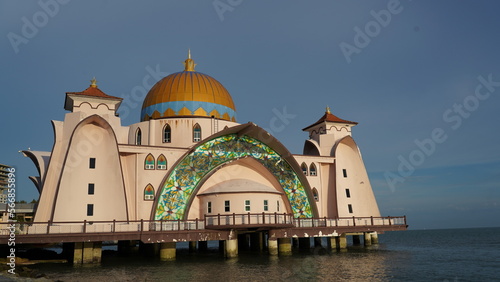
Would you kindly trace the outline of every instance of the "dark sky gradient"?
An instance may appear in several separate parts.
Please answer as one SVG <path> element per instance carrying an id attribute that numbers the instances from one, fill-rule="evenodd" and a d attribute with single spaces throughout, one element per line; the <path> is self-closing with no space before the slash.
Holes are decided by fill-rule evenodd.
<path id="1" fill-rule="evenodd" d="M 359 122 L 352 133 L 361 149 L 382 215 L 407 215 L 412 229 L 435 228 L 500 226 L 500 136 L 498 123 L 500 119 L 500 85 L 481 88 L 482 100 L 474 96 L 480 77 L 500 82 L 499 1 L 367 1 L 241 1 L 233 0 L 234 7 L 220 15 L 214 5 L 229 1 L 72 1 L 54 6 L 55 0 L 41 0 L 51 4 L 51 16 L 35 1 L 0 1 L 1 100 L 0 109 L 2 123 L 0 162 L 17 167 L 18 199 L 31 200 L 39 195 L 27 176 L 37 174 L 30 160 L 17 153 L 22 149 L 51 151 L 53 139 L 51 120 L 64 120 L 64 93 L 84 90 L 93 76 L 97 78 L 99 87 L 107 94 L 126 98 L 121 110 L 123 126 L 138 122 L 143 95 L 143 78 L 158 68 L 161 76 L 182 70 L 187 49 L 191 48 L 198 70 L 217 78 L 230 92 L 237 108 L 238 121 L 244 123 L 250 121 L 268 129 L 294 153 L 301 153 L 306 134 L 301 129 L 315 122 L 329 104 L 333 113 L 342 118 Z M 356 29 L 374 28 L 371 38 L 347 60 L 340 47 L 341 43 L 355 46 Z M 24 18 L 38 29 L 16 47 L 8 37 L 23 36 Z M 434 142 L 426 154 L 415 142 L 430 139 L 435 129 L 442 133 L 440 143 Z M 284 111 L 296 117 L 286 121 L 283 128 L 270 126 L 276 111 Z M 373 14 L 388 15 L 386 11 L 393 4 L 398 10 L 383 26 L 375 22 Z M 414 165 L 411 171 L 397 172 L 403 159 L 409 162 L 412 156 Z M 392 186 L 386 180 L 388 172 L 400 181 Z"/>

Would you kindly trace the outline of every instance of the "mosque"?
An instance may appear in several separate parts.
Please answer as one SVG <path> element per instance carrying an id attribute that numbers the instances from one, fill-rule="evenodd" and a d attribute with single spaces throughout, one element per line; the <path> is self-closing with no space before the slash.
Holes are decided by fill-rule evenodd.
<path id="1" fill-rule="evenodd" d="M 342 119 L 331 113 L 329 109 L 310 119 L 311 124 L 303 129 L 310 137 L 304 141 L 303 154 L 293 154 L 278 140 L 254 123 L 239 124 L 236 119 L 236 108 L 230 94 L 220 82 L 208 75 L 195 70 L 195 64 L 189 53 L 184 70 L 164 77 L 151 88 L 144 100 L 139 122 L 124 127 L 117 112 L 123 99 L 104 93 L 93 80 L 88 88 L 80 92 L 66 92 L 64 107 L 68 111 L 63 121 L 52 121 L 54 133 L 54 144 L 51 152 L 23 151 L 36 165 L 39 176 L 30 177 L 40 194 L 39 203 L 34 218 L 35 222 L 111 221 L 201 219 L 209 215 L 257 213 L 286 213 L 298 218 L 380 217 L 380 214 L 359 149 L 351 134 L 356 122 Z"/>

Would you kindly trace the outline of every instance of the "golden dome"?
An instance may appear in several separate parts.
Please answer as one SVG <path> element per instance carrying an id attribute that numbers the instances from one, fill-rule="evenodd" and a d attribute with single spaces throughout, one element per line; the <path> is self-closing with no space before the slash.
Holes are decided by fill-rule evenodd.
<path id="1" fill-rule="evenodd" d="M 171 74 L 163 78 L 154 85 L 148 93 L 143 103 L 141 114 L 141 121 L 170 117 L 186 116 L 209 117 L 213 117 L 231 121 L 235 121 L 235 107 L 232 98 L 229 93 L 220 82 L 208 75 L 198 72 L 194 70 L 195 65 L 189 51 L 188 58 L 184 61 L 185 69 L 184 71 Z"/>

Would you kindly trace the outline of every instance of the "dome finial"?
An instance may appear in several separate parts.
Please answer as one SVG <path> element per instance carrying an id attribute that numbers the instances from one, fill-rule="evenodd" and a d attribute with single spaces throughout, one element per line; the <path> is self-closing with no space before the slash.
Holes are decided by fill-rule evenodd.
<path id="1" fill-rule="evenodd" d="M 331 114 L 330 108 L 328 105 L 326 108 L 326 112 L 327 114 Z"/>
<path id="2" fill-rule="evenodd" d="M 93 77 L 93 79 L 91 81 L 91 85 L 90 86 L 94 88 L 97 88 L 97 83 L 96 85 L 97 81 L 95 77 Z"/>
<path id="3" fill-rule="evenodd" d="M 193 59 L 192 61 L 190 49 L 188 49 L 188 58 L 184 61 L 185 71 L 195 71 L 195 68 L 196 64 L 195 64 Z"/>

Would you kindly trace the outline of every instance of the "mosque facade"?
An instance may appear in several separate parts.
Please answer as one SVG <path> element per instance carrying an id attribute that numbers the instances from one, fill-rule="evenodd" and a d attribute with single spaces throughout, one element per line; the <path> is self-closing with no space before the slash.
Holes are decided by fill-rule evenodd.
<path id="1" fill-rule="evenodd" d="M 183 71 L 171 74 L 158 81 L 145 97 L 139 122 L 128 126 L 123 126 L 117 112 L 123 98 L 111 96 L 99 89 L 94 79 L 89 87 L 82 92 L 66 92 L 64 108 L 68 111 L 63 121 L 52 121 L 54 133 L 54 144 L 51 152 L 23 151 L 34 163 L 40 176 L 30 177 L 40 194 L 34 222 L 110 221 L 202 219 L 208 215 L 258 213 L 285 213 L 297 218 L 379 217 L 380 214 L 359 149 L 351 134 L 356 122 L 341 119 L 327 110 L 318 120 L 303 129 L 309 135 L 302 154 L 293 154 L 276 138 L 254 123 L 239 124 L 236 120 L 236 108 L 230 94 L 220 82 L 208 75 L 196 71 L 194 62 L 189 54 Z"/>

